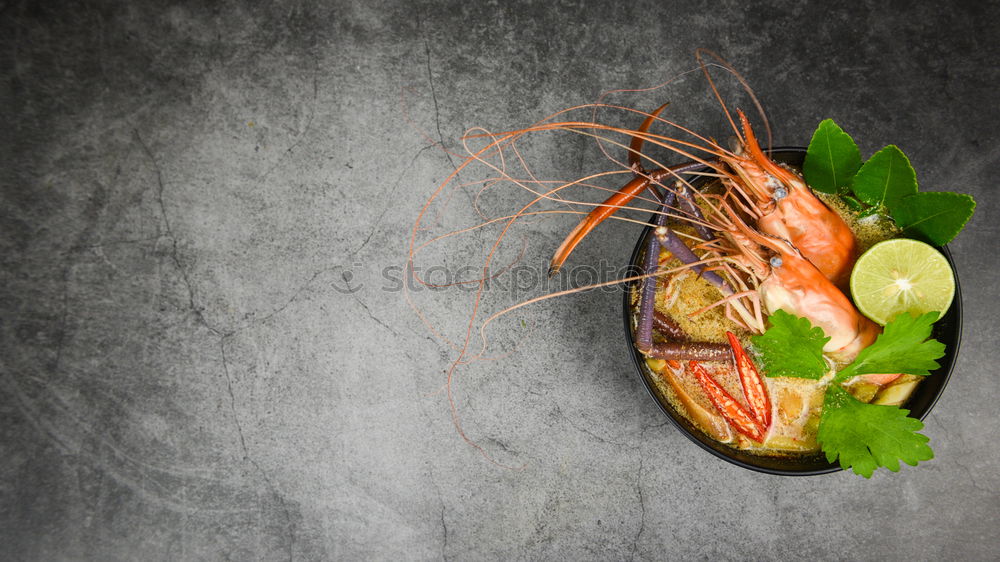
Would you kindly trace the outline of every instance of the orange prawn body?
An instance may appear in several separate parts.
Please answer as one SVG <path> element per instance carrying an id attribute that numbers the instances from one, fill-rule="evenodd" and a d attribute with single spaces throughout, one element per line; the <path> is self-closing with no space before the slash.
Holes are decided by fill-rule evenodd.
<path id="1" fill-rule="evenodd" d="M 849 283 L 850 274 L 857 257 L 857 243 L 853 233 L 843 219 L 815 196 L 802 183 L 802 187 L 788 190 L 788 195 L 777 202 L 774 211 L 759 219 L 758 225 L 762 232 L 790 241 L 825 277 L 838 287 L 846 289 Z"/>
<path id="2" fill-rule="evenodd" d="M 745 182 L 762 209 L 762 215 L 757 222 L 757 228 L 762 232 L 788 241 L 828 279 L 843 290 L 847 288 L 851 271 L 858 254 L 857 242 L 853 232 L 841 216 L 816 197 L 799 175 L 775 163 L 763 153 L 744 114 L 739 112 L 746 139 L 744 146 L 747 156 L 724 159 Z"/>
<path id="3" fill-rule="evenodd" d="M 725 222 L 725 234 L 734 249 L 731 258 L 757 279 L 757 294 L 761 304 L 771 314 L 780 309 L 796 316 L 808 319 L 813 326 L 820 327 L 829 339 L 823 350 L 838 361 L 849 362 L 862 350 L 873 342 L 881 331 L 879 326 L 860 313 L 840 289 L 794 246 L 788 240 L 764 233 L 746 224 L 730 206 L 719 205 L 720 223 Z"/>
<path id="4" fill-rule="evenodd" d="M 815 326 L 819 326 L 830 339 L 823 350 L 839 361 L 848 362 L 854 359 L 858 353 L 872 343 L 881 331 L 880 327 L 859 312 L 841 290 L 832 284 L 820 270 L 791 247 L 783 247 L 785 243 L 776 241 L 771 247 L 776 250 L 779 261 L 772 258 L 770 275 L 760 283 L 759 290 L 763 304 L 770 312 L 780 309 L 795 315 L 806 318 Z"/>

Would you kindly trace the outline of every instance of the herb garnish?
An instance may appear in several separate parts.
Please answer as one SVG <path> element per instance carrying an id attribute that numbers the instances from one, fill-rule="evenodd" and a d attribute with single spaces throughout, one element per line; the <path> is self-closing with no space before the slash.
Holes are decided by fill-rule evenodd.
<path id="1" fill-rule="evenodd" d="M 808 319 L 795 316 L 779 309 L 769 316 L 770 326 L 764 334 L 750 338 L 765 373 L 769 377 L 788 376 L 818 380 L 829 371 L 823 355 L 823 347 L 830 338 L 825 336 L 821 328 L 812 326 Z"/>
<path id="2" fill-rule="evenodd" d="M 923 192 L 904 198 L 892 211 L 892 217 L 905 236 L 920 238 L 940 246 L 952 240 L 962 229 L 972 215 L 976 206 L 974 199 L 970 195 L 947 192 Z"/>
<path id="3" fill-rule="evenodd" d="M 854 361 L 835 375 L 826 389 L 817 438 L 829 463 L 839 459 L 841 466 L 868 478 L 880 466 L 895 472 L 899 470 L 899 461 L 912 465 L 933 458 L 927 437 L 916 432 L 923 428 L 921 421 L 908 417 L 909 411 L 895 406 L 876 405 L 859 401 L 842 388 L 842 383 L 857 375 L 902 373 L 924 375 L 941 366 L 935 361 L 944 355 L 945 345 L 929 337 L 932 325 L 938 316 L 938 312 L 929 312 L 919 316 L 900 314 L 887 323 L 875 342 L 860 352 Z M 821 351 L 829 338 L 823 336 L 822 329 L 814 326 L 806 319 L 778 310 L 768 318 L 770 326 L 763 335 L 751 337 L 759 361 L 763 364 L 768 376 L 785 376 L 819 380 L 828 371 Z"/>
<path id="4" fill-rule="evenodd" d="M 948 192 L 919 192 L 915 173 L 906 155 L 896 145 L 889 145 L 875 153 L 862 166 L 859 150 L 853 139 L 829 118 L 820 123 L 811 140 L 803 167 L 803 175 L 807 183 L 815 190 L 831 194 L 839 194 L 848 205 L 863 216 L 878 214 L 892 218 L 907 236 L 921 239 L 940 246 L 948 243 L 959 233 L 973 214 L 976 204 L 972 196 Z"/>
<path id="5" fill-rule="evenodd" d="M 809 145 L 803 168 L 803 173 L 811 187 L 815 190 L 830 194 L 844 194 L 848 193 L 851 180 L 862 165 L 859 149 L 851 137 L 845 132 L 831 119 L 825 119 L 818 126 Z"/>
<path id="6" fill-rule="evenodd" d="M 937 320 L 939 313 L 934 311 L 916 317 L 906 313 L 899 314 L 885 325 L 883 333 L 879 335 L 874 343 L 861 351 L 852 363 L 840 371 L 835 378 L 836 383 L 854 376 L 865 374 L 888 374 L 901 373 L 924 376 L 929 375 L 930 371 L 940 367 L 936 360 L 944 355 L 945 345 L 934 339 L 929 339 L 932 324 Z"/>
<path id="7" fill-rule="evenodd" d="M 887 406 L 864 403 L 856 399 L 837 384 L 831 384 L 826 391 L 817 438 L 828 461 L 833 462 L 837 460 L 844 469 L 851 468 L 857 474 L 869 479 L 878 467 L 884 467 L 894 472 L 899 470 L 899 460 L 913 467 L 920 461 L 933 459 L 933 452 L 927 444 L 929 438 L 917 432 L 923 428 L 923 423 L 915 418 L 908 417 L 909 411 L 895 406 Z"/>
<path id="8" fill-rule="evenodd" d="M 860 168 L 851 183 L 851 190 L 859 200 L 885 214 L 883 209 L 894 209 L 906 197 L 917 193 L 918 189 L 915 172 L 905 154 L 896 145 L 889 145 L 872 155 Z"/>

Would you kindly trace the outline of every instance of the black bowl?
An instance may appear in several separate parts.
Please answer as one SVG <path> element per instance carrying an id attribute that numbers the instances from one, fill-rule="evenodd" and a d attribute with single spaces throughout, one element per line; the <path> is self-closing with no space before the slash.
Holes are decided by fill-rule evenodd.
<path id="1" fill-rule="evenodd" d="M 646 365 L 645 358 L 633 345 L 633 308 L 631 304 L 632 287 L 628 286 L 624 296 L 624 318 L 626 342 L 630 349 L 637 373 L 651 396 L 673 425 L 698 446 L 719 458 L 747 469 L 776 475 L 797 476 L 824 474 L 842 470 L 839 465 L 828 463 L 822 454 L 799 456 L 772 456 L 756 455 L 730 447 L 709 437 L 679 413 L 659 391 L 654 381 L 655 376 Z M 946 345 L 945 355 L 939 361 L 941 367 L 933 372 L 920 384 L 904 407 L 910 411 L 908 416 L 923 420 L 939 398 L 951 375 L 958 354 L 962 329 L 962 302 L 957 270 L 947 246 L 938 248 L 947 258 L 955 277 L 955 297 L 947 313 L 934 326 L 932 336 Z M 774 149 L 771 153 L 772 159 L 800 168 L 805 156 L 805 148 L 787 147 Z M 652 227 L 647 226 L 640 235 L 630 261 L 631 271 L 639 271 L 641 258 Z"/>

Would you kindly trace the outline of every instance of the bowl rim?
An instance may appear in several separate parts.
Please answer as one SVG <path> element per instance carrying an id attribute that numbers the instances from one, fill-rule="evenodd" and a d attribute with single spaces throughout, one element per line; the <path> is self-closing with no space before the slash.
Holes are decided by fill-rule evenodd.
<path id="1" fill-rule="evenodd" d="M 625 285 L 623 293 L 623 313 L 625 341 L 637 375 L 642 382 L 649 395 L 674 428 L 702 449 L 723 460 L 749 470 L 767 474 L 785 476 L 810 476 L 834 473 L 844 470 L 840 465 L 828 462 L 823 467 L 803 470 L 781 469 L 757 465 L 734 457 L 701 441 L 674 416 L 683 417 L 664 403 L 647 373 L 649 369 L 646 364 L 645 357 L 634 347 L 631 294 L 634 281 Z M 930 375 L 939 377 L 939 388 L 930 398 L 923 410 L 915 415 L 914 409 L 909 410 L 909 416 L 922 420 L 928 415 L 940 398 L 953 372 L 961 345 L 962 333 L 962 300 L 958 271 L 948 246 L 935 247 L 945 256 L 952 270 L 955 282 L 955 294 L 946 316 L 954 313 L 954 342 L 949 350 L 950 361 Z M 630 271 L 638 266 L 638 260 L 644 249 L 644 243 L 653 226 L 649 224 L 641 231 L 629 261 Z M 768 153 L 806 153 L 806 148 L 795 146 L 783 146 L 770 149 Z M 823 458 L 822 453 L 809 458 Z M 657 216 L 653 213 L 650 223 Z"/>

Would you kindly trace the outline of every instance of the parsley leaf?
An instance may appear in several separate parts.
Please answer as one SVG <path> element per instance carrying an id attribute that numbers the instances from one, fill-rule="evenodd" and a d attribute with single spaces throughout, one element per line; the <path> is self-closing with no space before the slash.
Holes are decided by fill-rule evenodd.
<path id="1" fill-rule="evenodd" d="M 889 145 L 872 155 L 861 167 L 853 179 L 851 188 L 858 199 L 879 209 L 893 209 L 900 200 L 909 195 L 916 194 L 918 190 L 915 172 L 905 154 L 896 145 Z"/>
<path id="2" fill-rule="evenodd" d="M 763 367 L 766 376 L 771 377 L 786 376 L 818 380 L 829 370 L 823 356 L 823 347 L 830 338 L 826 337 L 821 328 L 812 326 L 809 321 L 778 309 L 769 318 L 770 326 L 764 334 L 751 337 L 751 341 Z"/>
<path id="3" fill-rule="evenodd" d="M 810 142 L 802 169 L 804 178 L 813 189 L 829 194 L 846 193 L 852 179 L 861 166 L 860 151 L 850 135 L 845 132 L 831 119 L 825 119 L 818 126 Z"/>
<path id="4" fill-rule="evenodd" d="M 922 192 L 903 198 L 891 211 L 892 216 L 905 235 L 923 239 L 936 245 L 941 246 L 948 243 L 960 232 L 972 215 L 976 206 L 975 200 L 970 195 L 948 192 Z"/>
<path id="5" fill-rule="evenodd" d="M 939 315 L 935 310 L 916 317 L 906 313 L 899 314 L 885 326 L 883 333 L 878 336 L 874 343 L 860 352 L 853 362 L 838 373 L 835 378 L 835 382 L 842 381 L 854 376 L 864 374 L 880 374 L 901 373 L 924 376 L 929 375 L 929 371 L 941 367 L 935 360 L 944 355 L 945 345 L 933 339 L 929 339 L 932 325 Z"/>
<path id="6" fill-rule="evenodd" d="M 837 384 L 833 384 L 826 390 L 817 438 L 829 463 L 838 459 L 841 466 L 867 478 L 880 466 L 896 472 L 900 469 L 899 460 L 914 467 L 919 461 L 926 461 L 933 458 L 933 452 L 927 444 L 929 438 L 916 432 L 924 427 L 918 419 L 908 417 L 908 411 L 897 407 L 868 404 L 857 400 Z"/>

